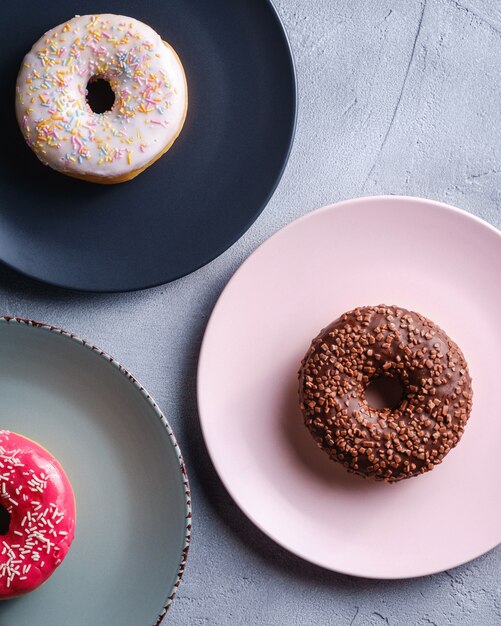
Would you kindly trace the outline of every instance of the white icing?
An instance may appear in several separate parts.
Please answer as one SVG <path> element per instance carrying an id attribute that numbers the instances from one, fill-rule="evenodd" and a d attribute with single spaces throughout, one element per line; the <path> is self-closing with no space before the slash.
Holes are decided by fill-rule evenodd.
<path id="1" fill-rule="evenodd" d="M 24 58 L 18 77 L 16 89 L 16 114 L 25 139 L 43 163 L 57 170 L 79 176 L 89 175 L 106 178 L 119 177 L 145 166 L 162 152 L 176 137 L 183 123 L 187 104 L 187 91 L 183 69 L 176 55 L 152 28 L 133 18 L 109 14 L 77 16 L 47 32 Z M 87 83 L 94 76 L 108 79 L 115 94 L 113 109 L 102 114 L 93 113 L 86 101 Z"/>

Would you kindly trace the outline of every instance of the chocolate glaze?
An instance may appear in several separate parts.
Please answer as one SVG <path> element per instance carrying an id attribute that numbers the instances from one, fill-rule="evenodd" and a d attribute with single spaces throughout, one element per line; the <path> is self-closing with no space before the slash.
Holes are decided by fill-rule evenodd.
<path id="1" fill-rule="evenodd" d="M 393 482 L 432 470 L 460 440 L 472 407 L 472 389 L 467 364 L 461 351 L 442 329 L 421 314 L 395 306 L 359 307 L 344 314 L 322 331 L 312 342 L 299 370 L 299 392 L 300 404 L 306 425 L 317 443 L 332 459 L 341 463 L 350 471 L 377 479 Z M 371 382 L 381 376 L 398 377 L 404 389 L 403 397 L 396 407 L 379 410 L 369 406 L 365 398 L 365 390 Z"/>

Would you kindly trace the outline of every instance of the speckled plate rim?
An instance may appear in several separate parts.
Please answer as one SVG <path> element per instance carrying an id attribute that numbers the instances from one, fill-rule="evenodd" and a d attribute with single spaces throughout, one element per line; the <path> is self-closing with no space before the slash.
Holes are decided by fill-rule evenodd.
<path id="1" fill-rule="evenodd" d="M 211 331 L 211 326 L 219 311 L 226 290 L 234 281 L 238 281 L 240 273 L 251 261 L 252 257 L 263 247 L 268 245 L 276 238 L 280 237 L 283 231 L 295 228 L 311 218 L 313 214 L 331 211 L 340 211 L 364 201 L 385 200 L 390 202 L 411 200 L 426 203 L 475 223 L 499 237 L 501 246 L 501 230 L 477 216 L 452 205 L 432 199 L 416 196 L 396 194 L 360 196 L 328 204 L 308 212 L 281 228 L 264 241 L 251 253 L 237 269 L 224 288 L 214 306 L 206 327 L 200 350 L 197 371 L 197 406 L 203 438 L 216 472 L 223 485 L 240 509 L 257 528 L 281 547 L 302 559 L 327 570 L 354 577 L 377 580 L 410 580 L 432 575 L 461 566 L 482 556 L 501 545 L 501 541 L 496 541 L 486 549 L 466 560 L 460 559 L 444 569 L 434 569 L 414 575 L 403 576 L 377 576 L 368 574 L 352 569 L 332 567 L 297 549 L 281 539 L 279 535 L 268 530 L 241 500 L 236 492 L 231 487 L 219 465 L 217 458 L 211 446 L 206 424 L 203 418 L 204 414 L 199 391 L 207 343 L 206 339 Z"/>
<path id="2" fill-rule="evenodd" d="M 190 486 L 186 468 L 180 448 L 172 429 L 168 421 L 154 400 L 148 392 L 136 378 L 112 356 L 90 342 L 66 330 L 56 326 L 27 318 L 4 315 L 0 317 L 0 324 L 17 324 L 23 326 L 27 326 L 48 332 L 52 332 L 68 338 L 85 348 L 95 353 L 113 366 L 136 388 L 149 404 L 167 432 L 171 444 L 178 459 L 185 498 L 185 508 L 186 518 L 184 541 L 176 579 L 172 588 L 169 592 L 162 609 L 152 626 L 160 626 L 163 622 L 168 610 L 172 604 L 182 579 L 186 567 L 186 563 L 190 545 L 192 525 L 192 510 Z"/>

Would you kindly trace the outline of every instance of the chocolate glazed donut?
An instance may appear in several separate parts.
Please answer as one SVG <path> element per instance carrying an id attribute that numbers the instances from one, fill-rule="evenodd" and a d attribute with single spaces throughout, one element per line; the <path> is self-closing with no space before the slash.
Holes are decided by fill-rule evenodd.
<path id="1" fill-rule="evenodd" d="M 303 360 L 299 375 L 300 404 L 306 426 L 319 446 L 334 460 L 340 462 L 351 472 L 389 482 L 394 482 L 432 470 L 460 440 L 472 407 L 472 389 L 467 364 L 459 347 L 434 323 L 420 314 L 395 306 L 381 306 L 361 307 L 344 314 L 322 331 L 313 341 Z M 402 398 L 396 407 L 379 410 L 370 406 L 364 396 L 369 383 L 382 376 L 398 378 L 403 388 Z"/>

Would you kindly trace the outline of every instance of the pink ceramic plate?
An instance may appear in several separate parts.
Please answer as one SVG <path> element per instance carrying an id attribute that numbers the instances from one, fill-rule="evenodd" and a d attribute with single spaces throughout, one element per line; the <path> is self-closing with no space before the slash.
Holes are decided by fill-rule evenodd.
<path id="1" fill-rule="evenodd" d="M 292 223 L 263 244 L 239 269 L 218 301 L 206 331 L 199 364 L 198 387 L 200 416 L 207 446 L 217 470 L 228 491 L 253 522 L 278 543 L 303 558 L 330 569 L 364 577 L 397 578 L 420 576 L 457 566 L 484 553 L 501 542 L 501 474 L 498 461 L 501 442 L 499 379 L 501 344 L 501 287 L 501 234 L 486 223 L 453 207 L 423 199 L 390 196 L 357 199 L 322 208 Z M 474 386 L 474 408 L 462 441 L 433 472 L 392 485 L 380 484 L 348 474 L 317 448 L 303 424 L 297 401 L 297 369 L 312 337 L 329 322 L 354 306 L 380 303 L 395 304 L 421 312 L 443 327 L 463 350 L 469 364 Z"/>

